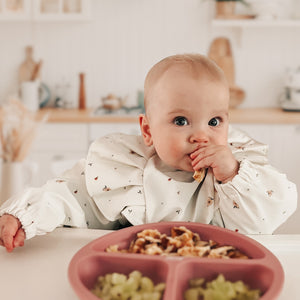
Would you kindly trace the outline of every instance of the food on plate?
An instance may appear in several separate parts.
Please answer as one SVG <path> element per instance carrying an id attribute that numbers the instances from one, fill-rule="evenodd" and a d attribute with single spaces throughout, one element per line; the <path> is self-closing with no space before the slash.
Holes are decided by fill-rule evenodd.
<path id="1" fill-rule="evenodd" d="M 204 178 L 206 173 L 206 169 L 204 168 L 201 169 L 194 172 L 193 177 L 196 181 L 201 182 L 202 182 L 202 181 Z"/>
<path id="2" fill-rule="evenodd" d="M 171 236 L 167 236 L 167 234 L 163 234 L 155 229 L 147 229 L 137 233 L 135 240 L 131 241 L 129 248 L 119 250 L 119 245 L 112 245 L 105 249 L 107 252 L 138 253 L 152 255 L 163 255 L 186 256 L 190 256 L 214 258 L 223 258 L 227 259 L 232 258 L 246 259 L 249 257 L 237 249 L 233 246 L 227 245 L 222 245 L 212 240 L 206 241 L 202 240 L 198 234 L 191 231 L 184 226 L 171 227 Z"/>
<path id="3" fill-rule="evenodd" d="M 256 300 L 260 298 L 261 293 L 259 289 L 250 289 L 245 283 L 240 280 L 235 282 L 227 281 L 223 275 L 224 274 L 219 274 L 217 278 L 209 282 L 205 282 L 205 278 L 197 278 L 189 280 L 189 287 L 184 293 L 184 299 L 187 300 L 199 300 L 197 299 L 206 300 L 216 299 L 221 300 Z"/>
<path id="4" fill-rule="evenodd" d="M 93 289 L 91 291 L 92 293 L 103 300 L 141 300 L 145 299 L 154 300 L 158 300 L 162 299 L 162 296 L 165 289 L 165 283 L 160 283 L 155 285 L 149 277 L 143 276 L 141 272 L 136 270 L 131 272 L 128 276 L 124 274 L 113 272 L 115 273 L 109 273 L 103 276 L 98 277 Z"/>

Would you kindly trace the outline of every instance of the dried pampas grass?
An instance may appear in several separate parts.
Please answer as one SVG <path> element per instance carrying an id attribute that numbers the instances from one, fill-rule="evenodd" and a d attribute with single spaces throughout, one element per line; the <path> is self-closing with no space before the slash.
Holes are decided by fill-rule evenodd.
<path id="1" fill-rule="evenodd" d="M 2 107 L 0 114 L 0 140 L 1 144 L 0 153 L 1 157 L 4 162 L 19 162 L 23 161 L 28 155 L 37 132 L 38 127 L 44 120 L 37 121 L 34 113 L 28 111 L 18 99 L 12 98 L 6 103 Z"/>

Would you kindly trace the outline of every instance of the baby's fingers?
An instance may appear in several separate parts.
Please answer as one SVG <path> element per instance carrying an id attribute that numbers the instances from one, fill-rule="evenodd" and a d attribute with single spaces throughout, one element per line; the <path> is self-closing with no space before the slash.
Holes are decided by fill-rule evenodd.
<path id="1" fill-rule="evenodd" d="M 12 232 L 11 228 L 6 226 L 4 226 L 4 228 L 2 230 L 2 239 L 1 244 L 5 247 L 8 252 L 12 252 L 12 251 L 14 248 L 13 244 L 14 236 L 14 232 Z"/>
<path id="2" fill-rule="evenodd" d="M 202 155 L 197 156 L 196 158 L 192 160 L 192 166 L 194 170 L 198 170 L 202 168 L 206 168 L 210 167 L 214 160 L 215 154 L 216 153 L 208 151 L 204 152 L 204 151 L 200 154 Z"/>
<path id="3" fill-rule="evenodd" d="M 25 237 L 25 233 L 23 229 L 21 227 L 17 232 L 14 238 L 14 242 L 13 240 L 14 249 L 16 247 L 22 247 L 24 244 Z"/>

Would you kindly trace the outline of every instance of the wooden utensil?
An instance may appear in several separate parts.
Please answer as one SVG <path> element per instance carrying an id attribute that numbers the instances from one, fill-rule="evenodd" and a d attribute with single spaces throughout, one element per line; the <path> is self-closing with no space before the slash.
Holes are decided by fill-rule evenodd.
<path id="1" fill-rule="evenodd" d="M 19 82 L 21 83 L 25 81 L 31 81 L 33 74 L 34 71 L 36 67 L 36 63 L 33 59 L 33 49 L 31 46 L 27 46 L 25 49 L 25 59 L 21 65 L 19 69 Z"/>
<path id="2" fill-rule="evenodd" d="M 231 46 L 229 39 L 222 37 L 214 39 L 211 44 L 208 55 L 210 59 L 214 60 L 217 64 L 224 72 L 226 78 L 228 82 L 230 89 L 230 100 L 229 107 L 235 107 L 242 103 L 245 97 L 245 92 L 240 88 L 236 86 L 235 81 L 235 70 L 234 61 L 232 53 Z"/>
<path id="3" fill-rule="evenodd" d="M 221 37 L 214 40 L 210 46 L 209 55 L 208 55 L 210 59 L 214 60 L 217 64 L 224 72 L 230 86 L 234 85 L 235 78 L 234 69 L 234 64 L 230 43 L 230 41 L 226 38 Z"/>
<path id="4" fill-rule="evenodd" d="M 35 66 L 32 74 L 31 81 L 34 81 L 35 80 L 40 76 L 40 72 L 42 64 L 42 60 L 40 60 Z"/>

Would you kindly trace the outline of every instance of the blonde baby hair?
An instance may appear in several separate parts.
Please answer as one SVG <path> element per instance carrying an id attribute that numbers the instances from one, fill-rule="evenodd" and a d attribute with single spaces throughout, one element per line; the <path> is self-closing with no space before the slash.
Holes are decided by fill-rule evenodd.
<path id="1" fill-rule="evenodd" d="M 163 59 L 154 65 L 149 71 L 146 77 L 144 85 L 144 101 L 146 112 L 147 110 L 147 104 L 151 97 L 151 93 L 155 85 L 166 71 L 170 69 L 171 67 L 178 66 L 183 68 L 189 72 L 193 78 L 206 77 L 208 80 L 219 81 L 227 83 L 224 73 L 220 67 L 212 60 L 206 56 L 199 54 L 189 53 L 187 54 L 179 54 L 170 56 Z"/>

